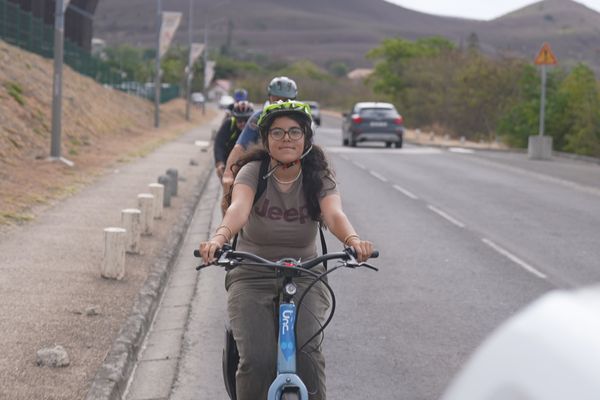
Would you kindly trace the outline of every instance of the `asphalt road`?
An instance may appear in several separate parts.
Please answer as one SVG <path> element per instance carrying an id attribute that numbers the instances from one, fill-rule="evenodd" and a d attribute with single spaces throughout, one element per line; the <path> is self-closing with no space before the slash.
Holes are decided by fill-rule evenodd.
<path id="1" fill-rule="evenodd" d="M 525 155 L 476 152 L 407 146 L 402 149 L 386 149 L 377 145 L 361 146 L 355 149 L 341 147 L 340 120 L 325 116 L 316 140 L 326 148 L 336 172 L 345 211 L 362 237 L 373 240 L 382 256 L 373 262 L 380 267 L 380 272 L 365 270 L 341 270 L 330 278 L 337 300 L 336 316 L 326 332 L 324 345 L 327 362 L 328 398 L 335 399 L 382 398 L 416 400 L 437 399 L 481 341 L 511 315 L 550 289 L 585 286 L 600 281 L 598 246 L 600 235 L 600 166 L 569 161 L 534 162 L 527 160 Z M 223 272 L 205 269 L 201 276 L 192 306 L 177 376 L 171 398 L 226 399 L 221 377 L 220 364 L 224 307 Z M 341 244 L 329 237 L 329 250 L 338 250 Z"/>

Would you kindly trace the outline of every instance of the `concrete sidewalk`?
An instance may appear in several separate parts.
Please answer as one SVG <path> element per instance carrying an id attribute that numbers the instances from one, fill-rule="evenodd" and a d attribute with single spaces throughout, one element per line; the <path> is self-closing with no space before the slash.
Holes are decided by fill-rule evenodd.
<path id="1" fill-rule="evenodd" d="M 172 256 L 179 246 L 212 169 L 212 152 L 197 145 L 196 141 L 208 141 L 222 119 L 220 115 L 208 126 L 203 126 L 188 132 L 145 157 L 114 169 L 80 192 L 47 210 L 34 221 L 0 235 L 0 327 L 3 349 L 0 359 L 0 399 L 83 399 L 90 391 L 89 398 L 106 398 L 117 395 L 131 364 L 131 357 L 140 345 L 172 263 Z M 148 192 L 148 184 L 155 182 L 169 168 L 177 168 L 180 178 L 177 197 L 172 198 L 171 208 L 166 208 L 162 220 L 155 220 L 152 236 L 142 238 L 142 255 L 127 255 L 125 279 L 119 281 L 101 279 L 99 270 L 103 253 L 103 228 L 111 226 L 120 226 L 121 209 L 137 207 L 137 194 Z M 62 345 L 69 354 L 70 364 L 62 369 L 36 366 L 37 349 Z"/>
<path id="2" fill-rule="evenodd" d="M 128 388 L 123 399 L 128 400 L 204 399 L 217 400 L 228 398 L 224 387 L 218 384 L 216 390 L 214 383 L 222 380 L 220 365 L 223 340 L 223 328 L 226 311 L 226 293 L 224 285 L 225 273 L 221 268 L 214 267 L 196 271 L 194 267 L 202 262 L 192 256 L 193 252 L 201 241 L 207 240 L 221 220 L 221 213 L 219 203 L 221 196 L 220 184 L 216 175 L 212 174 L 208 182 L 173 267 L 171 275 L 163 293 L 154 321 L 149 329 L 130 380 Z M 198 329 L 204 333 L 199 341 Z"/>

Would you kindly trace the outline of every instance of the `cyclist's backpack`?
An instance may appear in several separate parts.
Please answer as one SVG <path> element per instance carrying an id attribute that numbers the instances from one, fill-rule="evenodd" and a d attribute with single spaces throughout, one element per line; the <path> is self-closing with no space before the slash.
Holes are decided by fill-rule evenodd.
<path id="1" fill-rule="evenodd" d="M 264 176 L 267 175 L 269 166 L 270 159 L 265 157 L 261 162 L 258 178 L 257 187 L 254 198 L 253 203 L 253 207 L 265 191 L 267 186 L 267 179 L 263 179 Z M 319 223 L 319 230 L 323 254 L 327 254 L 327 248 L 326 243 L 321 225 Z M 236 234 L 233 240 L 232 247 L 235 251 L 238 237 L 238 234 Z M 327 261 L 324 261 L 323 263 L 326 269 L 327 267 Z"/>

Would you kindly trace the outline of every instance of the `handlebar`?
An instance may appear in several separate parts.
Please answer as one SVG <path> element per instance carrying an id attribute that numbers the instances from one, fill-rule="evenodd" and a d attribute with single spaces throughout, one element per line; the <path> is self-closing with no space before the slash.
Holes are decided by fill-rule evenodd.
<path id="1" fill-rule="evenodd" d="M 323 278 L 330 273 L 342 267 L 348 267 L 352 268 L 365 267 L 377 271 L 377 268 L 364 262 L 360 263 L 356 260 L 356 253 L 352 247 L 344 248 L 343 252 L 329 253 L 301 263 L 297 260 L 291 259 L 284 259 L 274 262 L 248 252 L 234 251 L 231 246 L 226 244 L 215 252 L 216 259 L 212 263 L 198 265 L 196 271 L 213 264 L 223 266 L 226 270 L 230 270 L 242 264 L 250 266 L 263 267 L 273 269 L 283 273 L 287 277 L 291 276 L 287 274 L 297 274 L 306 273 L 316 278 L 308 286 L 298 300 L 297 307 L 301 305 L 305 295 L 318 282 L 322 282 L 329 291 L 331 295 L 331 311 L 329 316 L 316 333 L 306 341 L 303 345 L 299 347 L 299 352 L 316 337 L 323 332 L 332 319 L 335 312 L 335 296 L 333 290 Z M 322 273 L 316 273 L 310 269 L 326 260 L 337 259 L 342 262 L 334 267 Z M 380 252 L 376 250 L 371 254 L 371 258 L 377 258 Z M 200 250 L 194 250 L 194 257 L 201 257 Z"/>
<path id="2" fill-rule="evenodd" d="M 378 271 L 378 268 L 366 263 L 358 263 L 356 259 L 356 251 L 351 247 L 347 247 L 341 252 L 329 253 L 301 263 L 297 262 L 296 260 L 286 259 L 275 262 L 268 260 L 254 254 L 246 252 L 234 251 L 229 245 L 225 245 L 220 249 L 215 252 L 216 260 L 211 263 L 199 265 L 196 270 L 212 265 L 221 265 L 231 269 L 243 263 L 242 261 L 252 261 L 256 263 L 252 265 L 277 269 L 287 269 L 291 268 L 309 270 L 324 261 L 338 259 L 343 261 L 346 266 L 353 267 L 366 267 Z M 374 250 L 370 258 L 377 258 L 379 255 L 379 250 Z M 200 258 L 200 251 L 196 249 L 193 256 Z"/>

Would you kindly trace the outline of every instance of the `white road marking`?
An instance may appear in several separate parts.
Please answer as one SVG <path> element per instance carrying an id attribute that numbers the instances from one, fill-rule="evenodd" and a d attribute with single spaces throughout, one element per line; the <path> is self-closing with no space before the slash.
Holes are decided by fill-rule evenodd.
<path id="1" fill-rule="evenodd" d="M 374 171 L 369 171 L 371 175 L 383 182 L 387 182 L 389 180 L 383 176 Z"/>
<path id="2" fill-rule="evenodd" d="M 196 140 L 194 144 L 197 146 L 204 148 L 205 148 L 209 147 L 210 143 L 208 141 Z"/>
<path id="3" fill-rule="evenodd" d="M 329 152 L 338 154 L 347 153 L 376 154 L 410 155 L 435 155 L 444 153 L 441 149 L 426 147 L 412 147 L 396 149 L 369 147 L 359 147 L 355 148 L 338 146 L 327 146 L 326 149 Z"/>
<path id="4" fill-rule="evenodd" d="M 432 211 L 436 213 L 450 222 L 455 225 L 461 228 L 464 228 L 465 226 L 463 223 L 456 219 L 451 216 L 445 212 L 431 205 L 428 205 L 428 208 Z"/>
<path id="5" fill-rule="evenodd" d="M 367 169 L 366 166 L 355 161 L 352 163 L 359 168 L 365 170 Z"/>
<path id="6" fill-rule="evenodd" d="M 520 266 L 529 272 L 545 280 L 547 277 L 546 275 L 508 251 L 499 246 L 487 238 L 483 238 L 482 241 L 484 243 L 499 253 L 508 258 L 512 261 Z"/>
<path id="7" fill-rule="evenodd" d="M 411 192 L 397 185 L 393 185 L 394 189 L 395 189 L 410 198 L 416 200 L 418 199 L 418 196 L 417 196 Z"/>
<path id="8" fill-rule="evenodd" d="M 475 153 L 475 151 L 470 149 L 461 148 L 457 147 L 451 147 L 447 150 L 450 152 L 466 154 L 471 154 Z"/>

